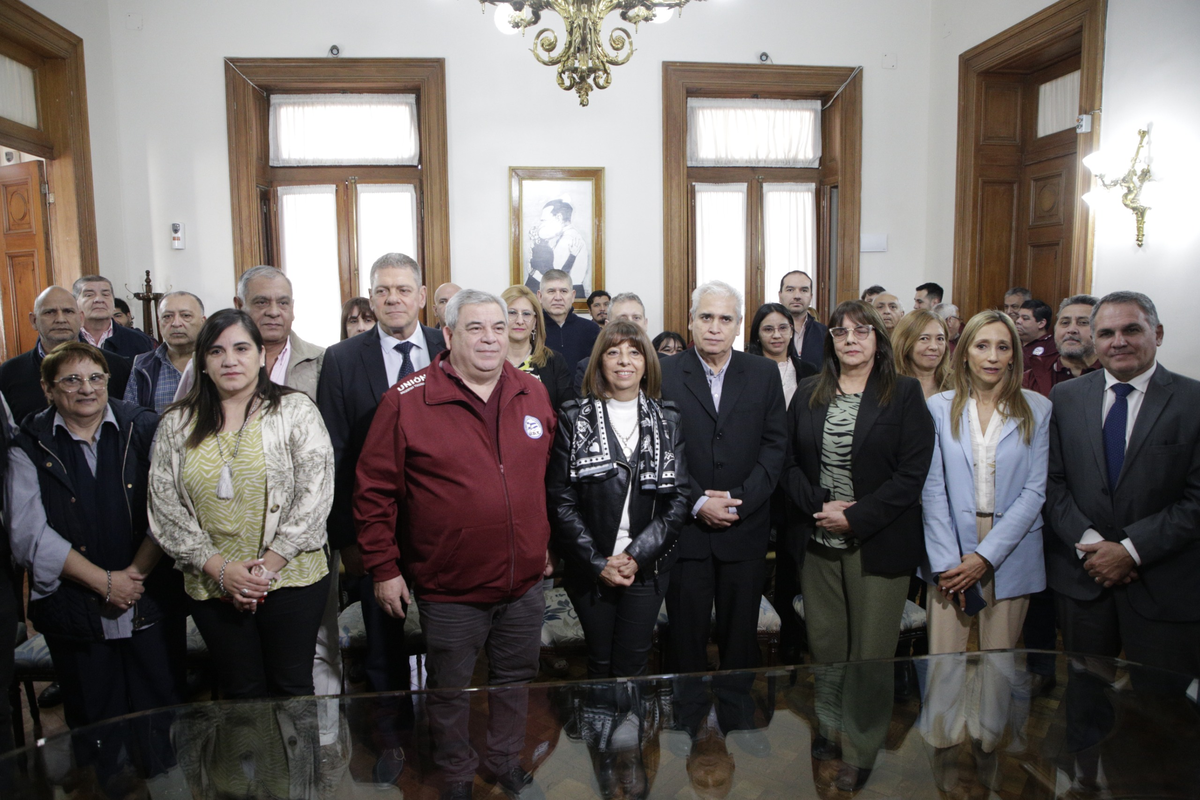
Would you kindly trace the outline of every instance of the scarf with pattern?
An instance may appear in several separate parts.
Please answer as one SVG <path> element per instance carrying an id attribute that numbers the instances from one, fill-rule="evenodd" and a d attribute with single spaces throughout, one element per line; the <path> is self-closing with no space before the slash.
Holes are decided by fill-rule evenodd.
<path id="1" fill-rule="evenodd" d="M 646 397 L 645 392 L 639 392 L 638 403 L 639 440 L 634 467 L 635 476 L 640 489 L 664 493 L 675 491 L 675 458 L 660 404 Z M 569 459 L 569 480 L 573 482 L 605 479 L 616 473 L 618 460 L 610 445 L 608 433 L 609 423 L 602 399 L 589 397 L 580 400 L 580 412 L 571 444 Z"/>

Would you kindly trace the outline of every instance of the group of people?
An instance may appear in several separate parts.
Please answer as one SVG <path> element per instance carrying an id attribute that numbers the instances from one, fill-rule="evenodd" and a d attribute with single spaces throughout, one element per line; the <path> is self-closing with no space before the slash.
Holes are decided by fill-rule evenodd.
<path id="1" fill-rule="evenodd" d="M 559 573 L 585 633 L 589 679 L 644 675 L 661 606 L 667 606 L 665 668 L 676 673 L 758 666 L 757 621 L 774 537 L 779 585 L 802 595 L 811 658 L 818 665 L 816 758 L 839 759 L 838 788 L 855 791 L 866 783 L 886 734 L 892 699 L 891 665 L 861 663 L 894 655 L 913 573 L 928 583 L 930 652 L 962 652 L 974 618 L 984 650 L 1015 647 L 1032 598 L 1051 586 L 1066 650 L 1130 659 L 1200 676 L 1200 612 L 1192 611 L 1200 511 L 1198 384 L 1156 363 L 1163 330 L 1150 298 L 1131 292 L 1066 298 L 1056 314 L 1031 297 L 961 320 L 936 283 L 919 286 L 911 313 L 880 286 L 816 319 L 812 277 L 792 271 L 752 318 L 746 353 L 732 347 L 744 324 L 741 292 L 716 280 L 691 295 L 689 338 L 666 332 L 651 340 L 645 306 L 634 293 L 593 293 L 591 320 L 574 313 L 575 287 L 567 272 L 546 270 L 536 292 L 520 284 L 498 295 L 445 283 L 434 292 L 434 327 L 419 322 L 427 297 L 421 268 L 411 257 L 392 252 L 370 267 L 370 297 L 352 299 L 342 311 L 343 340 L 323 350 L 295 335 L 291 283 L 277 268 L 258 266 L 241 275 L 232 307 L 206 316 L 199 297 L 172 291 L 158 305 L 162 345 L 112 323 L 112 283 L 96 275 L 40 294 L 30 319 L 40 336 L 34 349 L 0 366 L 0 389 L 10 408 L 3 508 L 14 562 L 29 573 L 29 617 L 51 647 L 71 728 L 183 700 L 184 617 L 191 616 L 209 648 L 223 696 L 243 698 L 338 694 L 343 686 L 337 629 L 338 577 L 360 597 L 367 636 L 366 678 L 375 692 L 409 688 L 403 621 L 416 605 L 424 635 L 430 718 L 445 798 L 468 797 L 481 759 L 469 744 L 467 687 L 485 649 L 490 685 L 527 684 L 538 672 L 546 577 Z M 519 762 L 526 713 L 513 693 L 494 696 L 482 773 L 514 795 L 533 780 Z M 997 683 L 980 679 L 959 687 L 961 725 L 941 714 L 929 734 L 940 748 L 966 730 L 985 755 L 997 744 L 973 728 Z M 112 768 L 129 742 L 90 743 L 100 768 Z M 16 613 L 15 592 L 0 590 L 0 623 Z M 403 750 L 393 741 L 391 765 L 403 769 Z"/>

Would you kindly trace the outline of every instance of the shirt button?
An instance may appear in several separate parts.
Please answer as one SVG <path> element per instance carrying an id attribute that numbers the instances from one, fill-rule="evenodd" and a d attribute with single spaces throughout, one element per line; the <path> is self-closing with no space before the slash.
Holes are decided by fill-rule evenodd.
<path id="1" fill-rule="evenodd" d="M 280 507 L 278 504 L 273 504 L 270 509 L 270 513 L 275 513 L 279 511 Z"/>
<path id="2" fill-rule="evenodd" d="M 127 488 L 130 489 L 134 488 L 133 487 L 133 484 L 129 483 L 131 484 L 127 484 Z"/>
<path id="3" fill-rule="evenodd" d="M 75 503 L 76 502 L 76 498 L 74 497 L 73 496 L 70 500 L 71 503 Z"/>

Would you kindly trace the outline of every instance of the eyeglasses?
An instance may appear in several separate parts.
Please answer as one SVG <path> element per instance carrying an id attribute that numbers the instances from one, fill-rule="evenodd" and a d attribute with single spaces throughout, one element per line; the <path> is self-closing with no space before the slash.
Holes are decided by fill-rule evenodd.
<path id="1" fill-rule="evenodd" d="M 75 393 L 81 390 L 85 381 L 94 389 L 98 390 L 107 386 L 110 376 L 105 373 L 101 373 L 97 372 L 85 377 L 79 375 L 73 374 L 58 378 L 53 382 L 66 393 Z"/>
<path id="2" fill-rule="evenodd" d="M 842 327 L 829 328 L 829 331 L 833 338 L 838 341 L 846 339 L 849 333 L 853 331 L 855 339 L 866 339 L 875 328 L 871 325 L 858 325 L 852 328 Z"/>
<path id="3" fill-rule="evenodd" d="M 777 327 L 773 326 L 764 326 L 760 328 L 760 333 L 766 337 L 771 337 L 777 332 L 781 335 L 790 335 L 794 328 L 790 325 L 784 324 Z"/>
<path id="4" fill-rule="evenodd" d="M 536 315 L 531 311 L 519 311 L 515 309 L 508 309 L 508 315 L 510 319 L 520 318 L 526 320 L 530 320 Z"/>

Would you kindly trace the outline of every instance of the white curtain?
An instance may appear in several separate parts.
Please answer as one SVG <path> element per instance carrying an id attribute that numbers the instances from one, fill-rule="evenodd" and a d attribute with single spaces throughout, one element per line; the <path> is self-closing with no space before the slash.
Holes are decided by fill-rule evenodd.
<path id="1" fill-rule="evenodd" d="M 417 258 L 416 209 L 416 191 L 414 186 L 407 184 L 358 184 L 356 216 L 357 226 L 357 250 L 359 269 L 359 295 L 370 297 L 370 268 L 374 261 L 386 253 L 399 252 Z"/>
<path id="2" fill-rule="evenodd" d="M 747 184 L 701 184 L 694 185 L 696 222 L 696 286 L 714 280 L 724 281 L 744 294 L 746 289 Z M 734 346 L 741 350 L 742 335 L 740 331 Z"/>
<path id="3" fill-rule="evenodd" d="M 282 268 L 293 284 L 293 300 L 296 313 L 293 330 L 306 341 L 323 346 L 331 345 L 340 339 L 341 293 L 337 234 L 336 189 L 335 185 L 279 186 L 280 232 Z"/>
<path id="4" fill-rule="evenodd" d="M 35 82 L 35 74 L 33 69 L 6 56 L 0 55 L 0 116 L 29 127 L 38 128 L 38 121 Z"/>
<path id="5" fill-rule="evenodd" d="M 816 255 L 815 208 L 815 183 L 763 183 L 765 278 L 766 297 L 770 300 L 784 275 L 795 270 L 801 270 L 810 276 L 815 276 Z"/>
<path id="6" fill-rule="evenodd" d="M 692 98 L 688 100 L 688 166 L 747 166 L 813 168 L 819 167 L 821 152 L 820 122 L 821 104 L 819 100 Z"/>
<path id="7" fill-rule="evenodd" d="M 269 132 L 270 138 L 270 165 L 275 166 L 346 165 L 415 165 L 419 163 L 419 137 L 415 94 L 273 94 L 270 98 Z"/>
<path id="8" fill-rule="evenodd" d="M 1060 131 L 1075 127 L 1077 117 L 1079 113 L 1080 89 L 1080 71 L 1073 72 L 1039 86 L 1039 96 L 1037 126 L 1037 136 L 1041 137 Z"/>

